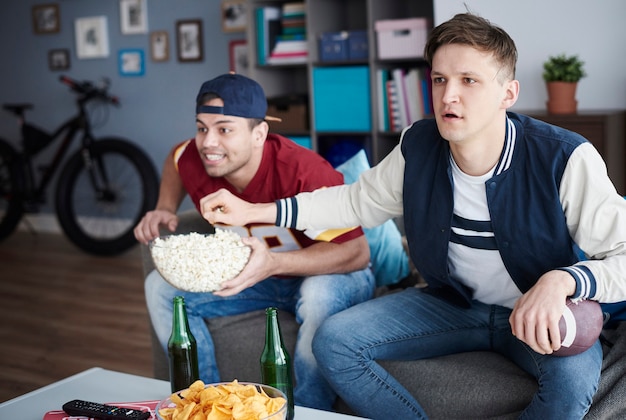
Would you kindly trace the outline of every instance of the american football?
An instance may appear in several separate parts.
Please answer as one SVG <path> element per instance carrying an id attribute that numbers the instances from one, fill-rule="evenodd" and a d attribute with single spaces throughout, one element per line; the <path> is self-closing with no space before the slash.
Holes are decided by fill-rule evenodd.
<path id="1" fill-rule="evenodd" d="M 603 325 L 603 315 L 601 307 L 597 301 L 585 300 L 575 303 L 567 299 L 565 310 L 559 322 L 560 333 L 562 341 L 560 349 L 552 353 L 554 356 L 568 356 L 578 354 L 590 348 L 596 341 L 600 335 Z"/>

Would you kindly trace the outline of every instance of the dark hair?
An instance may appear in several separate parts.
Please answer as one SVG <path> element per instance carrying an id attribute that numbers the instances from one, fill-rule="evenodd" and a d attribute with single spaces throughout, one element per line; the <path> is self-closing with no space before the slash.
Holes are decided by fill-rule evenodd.
<path id="1" fill-rule="evenodd" d="M 424 50 L 424 57 L 431 67 L 433 57 L 438 48 L 444 45 L 453 44 L 468 45 L 481 51 L 493 53 L 494 58 L 501 67 L 500 75 L 514 80 L 517 60 L 517 51 L 514 41 L 506 32 L 486 19 L 470 13 L 465 13 L 456 15 L 451 19 L 435 27 L 430 34 Z"/>
<path id="2" fill-rule="evenodd" d="M 212 92 L 208 92 L 200 96 L 197 100 L 196 107 L 201 106 L 207 104 L 211 100 L 217 98 L 222 99 L 218 94 Z M 251 118 L 246 118 L 248 121 L 250 129 L 251 130 L 266 120 L 263 119 Z"/>

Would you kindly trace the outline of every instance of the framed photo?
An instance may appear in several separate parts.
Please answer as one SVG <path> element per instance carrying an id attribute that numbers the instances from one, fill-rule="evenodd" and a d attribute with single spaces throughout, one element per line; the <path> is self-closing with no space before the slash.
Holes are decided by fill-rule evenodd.
<path id="1" fill-rule="evenodd" d="M 53 71 L 57 71 L 66 70 L 70 68 L 70 57 L 68 49 L 53 49 L 49 51 L 48 56 L 49 68 Z"/>
<path id="2" fill-rule="evenodd" d="M 38 34 L 55 33 L 59 32 L 60 28 L 60 23 L 59 8 L 57 4 L 43 4 L 39 5 L 32 6 L 32 16 L 34 32 Z"/>
<path id="3" fill-rule="evenodd" d="M 229 70 L 236 73 L 241 75 L 248 76 L 249 67 L 248 52 L 248 45 L 246 40 L 232 40 L 229 44 L 229 62 L 230 66 Z"/>
<path id="4" fill-rule="evenodd" d="M 81 59 L 109 57 L 109 46 L 107 22 L 106 16 L 98 16 L 96 17 L 90 17 L 80 18 L 75 20 L 75 33 L 77 57 Z"/>
<path id="5" fill-rule="evenodd" d="M 178 55 L 178 60 L 182 62 L 189 62 L 202 61 L 203 59 L 202 21 L 198 19 L 196 20 L 183 20 L 177 21 L 176 26 L 177 47 Z"/>
<path id="6" fill-rule="evenodd" d="M 169 37 L 167 31 L 153 31 L 150 36 L 150 49 L 151 57 L 152 61 L 159 62 L 165 61 L 169 60 Z"/>
<path id="7" fill-rule="evenodd" d="M 123 76 L 142 76 L 145 72 L 145 68 L 144 51 L 141 49 L 123 49 L 119 51 L 118 57 L 119 73 Z"/>
<path id="8" fill-rule="evenodd" d="M 121 30 L 122 34 L 142 34 L 148 32 L 147 13 L 147 0 L 120 0 L 120 8 Z"/>
<path id="9" fill-rule="evenodd" d="M 246 0 L 222 0 L 221 7 L 222 28 L 223 32 L 244 32 L 246 28 L 247 19 Z"/>

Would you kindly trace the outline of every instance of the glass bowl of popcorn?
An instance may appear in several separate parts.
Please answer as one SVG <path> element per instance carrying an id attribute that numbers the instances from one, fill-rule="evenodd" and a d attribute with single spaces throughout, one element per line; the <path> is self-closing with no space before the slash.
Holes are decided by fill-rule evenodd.
<path id="1" fill-rule="evenodd" d="M 216 228 L 215 234 L 203 234 L 194 232 L 183 234 L 164 235 L 156 238 L 150 242 L 149 247 L 155 267 L 162 277 L 173 286 L 180 290 L 192 292 L 211 292 L 221 289 L 222 283 L 236 277 L 243 269 L 248 262 L 251 251 L 250 247 L 244 244 L 238 234 L 228 230 Z"/>

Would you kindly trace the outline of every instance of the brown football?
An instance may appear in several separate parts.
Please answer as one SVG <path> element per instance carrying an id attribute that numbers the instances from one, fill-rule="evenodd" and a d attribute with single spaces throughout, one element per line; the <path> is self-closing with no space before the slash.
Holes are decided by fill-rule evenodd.
<path id="1" fill-rule="evenodd" d="M 568 356 L 578 354 L 590 348 L 600 336 L 603 325 L 603 315 L 601 307 L 598 302 L 589 300 L 583 300 L 576 303 L 567 298 L 565 310 L 559 322 L 560 333 L 562 342 L 559 350 L 552 353 L 556 356 Z"/>

